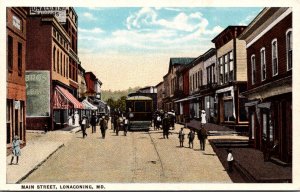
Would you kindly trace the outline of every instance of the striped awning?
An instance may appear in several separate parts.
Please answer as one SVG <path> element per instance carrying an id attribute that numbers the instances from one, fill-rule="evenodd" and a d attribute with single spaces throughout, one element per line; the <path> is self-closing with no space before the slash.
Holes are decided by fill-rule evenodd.
<path id="1" fill-rule="evenodd" d="M 82 105 L 83 104 L 85 109 L 97 110 L 98 108 L 89 102 L 85 99 L 85 100 L 82 101 Z"/>
<path id="2" fill-rule="evenodd" d="M 84 108 L 82 103 L 77 100 L 69 91 L 57 85 L 55 88 L 54 95 L 54 108 L 63 108 L 63 109 L 67 108 L 71 108 L 82 109 Z M 67 101 L 67 106 L 65 101 L 64 102 L 61 96 L 63 96 L 64 100 L 68 100 Z"/>

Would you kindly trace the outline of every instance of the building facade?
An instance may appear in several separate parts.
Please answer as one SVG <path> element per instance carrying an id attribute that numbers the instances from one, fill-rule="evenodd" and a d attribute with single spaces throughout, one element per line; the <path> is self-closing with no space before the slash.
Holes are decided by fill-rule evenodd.
<path id="1" fill-rule="evenodd" d="M 156 110 L 158 110 L 158 111 L 163 109 L 163 100 L 164 90 L 164 86 L 163 81 L 159 83 L 155 86 L 157 91 L 157 107 L 156 109 L 154 108 Z"/>
<path id="2" fill-rule="evenodd" d="M 7 75 L 6 84 L 7 91 L 6 108 L 6 141 L 7 147 L 11 147 L 12 139 L 17 134 L 25 146 L 26 143 L 26 87 L 25 80 L 26 58 L 26 48 L 27 40 L 26 36 L 27 32 L 27 27 L 26 23 L 27 11 L 26 9 L 20 7 L 16 7 L 12 8 L 8 7 L 6 10 L 6 37 L 7 41 L 6 58 Z"/>
<path id="3" fill-rule="evenodd" d="M 292 32 L 292 8 L 265 8 L 260 13 L 249 25 L 247 29 L 241 34 L 240 38 L 245 39 L 247 48 L 248 90 L 242 94 L 248 97 L 249 101 L 246 105 L 250 121 L 249 139 L 254 147 L 267 153 L 269 149 L 274 147 L 274 155 L 272 158 L 288 163 L 292 163 L 292 73 L 293 63 L 292 65 L 293 50 L 292 41 L 293 43 Z"/>
<path id="4" fill-rule="evenodd" d="M 217 79 L 218 87 L 215 95 L 216 99 L 217 113 L 217 122 L 236 129 L 244 129 L 245 132 L 248 127 L 248 121 L 246 112 L 244 107 L 246 99 L 239 94 L 247 89 L 247 73 L 246 50 L 246 44 L 244 40 L 240 40 L 236 37 L 242 33 L 246 26 L 229 26 L 215 37 L 212 41 L 215 45 L 216 49 L 217 67 Z"/>
<path id="5" fill-rule="evenodd" d="M 77 64 L 75 69 L 72 68 L 70 62 L 72 55 L 71 39 L 63 24 L 55 16 L 41 13 L 42 14 L 29 14 L 27 21 L 28 31 L 27 36 L 28 42 L 26 48 L 28 52 L 26 57 L 27 65 L 26 73 L 27 97 L 27 101 L 30 106 L 27 110 L 27 129 L 43 129 L 46 125 L 50 131 L 51 130 L 62 128 L 69 125 L 68 117 L 74 115 L 75 111 L 83 108 L 82 104 L 76 99 L 78 86 L 77 79 Z M 71 14 L 67 14 L 66 20 L 68 20 Z"/>

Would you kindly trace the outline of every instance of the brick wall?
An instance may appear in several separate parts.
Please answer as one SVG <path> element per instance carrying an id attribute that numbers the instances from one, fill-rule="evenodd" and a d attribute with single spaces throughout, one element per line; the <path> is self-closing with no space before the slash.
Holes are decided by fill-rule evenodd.
<path id="1" fill-rule="evenodd" d="M 248 66 L 247 64 L 248 74 L 248 89 L 251 89 L 284 77 L 288 76 L 292 74 L 292 70 L 287 71 L 287 67 L 286 44 L 286 33 L 288 29 L 292 28 L 292 13 L 278 23 L 270 30 L 259 39 L 253 44 L 247 48 L 247 60 Z M 273 39 L 277 38 L 278 50 L 278 75 L 273 76 L 272 71 L 272 49 L 271 44 Z M 266 68 L 266 80 L 261 81 L 261 71 L 260 54 L 260 50 L 265 46 Z M 256 83 L 252 86 L 251 75 L 251 56 L 255 53 L 256 71 Z"/>

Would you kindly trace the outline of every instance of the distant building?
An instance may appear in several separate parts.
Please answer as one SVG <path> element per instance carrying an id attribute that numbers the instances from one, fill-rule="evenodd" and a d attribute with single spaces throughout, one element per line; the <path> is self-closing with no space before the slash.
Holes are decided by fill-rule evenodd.
<path id="1" fill-rule="evenodd" d="M 282 161 L 288 163 L 292 163 L 292 120 L 293 116 L 292 111 L 292 92 L 293 46 L 292 12 L 292 8 L 272 8 L 264 8 L 243 32 L 239 38 L 246 41 L 247 52 L 248 90 L 243 93 L 250 100 L 246 104 L 248 111 L 250 121 L 249 140 L 256 149 L 260 149 L 266 154 L 268 150 L 273 149 L 273 158 L 278 162 Z"/>
<path id="2" fill-rule="evenodd" d="M 155 86 L 157 91 L 157 106 L 156 110 L 162 110 L 163 108 L 163 100 L 164 88 L 163 81 L 159 83 Z"/>
<path id="3" fill-rule="evenodd" d="M 27 30 L 26 20 L 27 14 L 27 10 L 23 8 L 19 7 L 6 7 L 6 31 L 7 47 L 6 51 L 7 55 L 6 65 L 7 69 L 6 74 L 7 77 L 6 82 L 7 95 L 6 104 L 6 141 L 7 147 L 11 147 L 12 140 L 15 135 L 18 135 L 21 141 L 23 141 L 24 145 L 26 144 L 26 87 L 25 80 L 26 58 L 26 48 L 27 40 L 26 36 Z"/>

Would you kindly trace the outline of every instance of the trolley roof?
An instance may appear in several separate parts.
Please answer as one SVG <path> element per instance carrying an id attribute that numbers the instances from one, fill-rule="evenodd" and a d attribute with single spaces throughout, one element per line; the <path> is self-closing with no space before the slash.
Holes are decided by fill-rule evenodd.
<path id="1" fill-rule="evenodd" d="M 152 100 L 152 98 L 144 96 L 130 96 L 129 98 L 128 96 L 126 100 Z"/>

